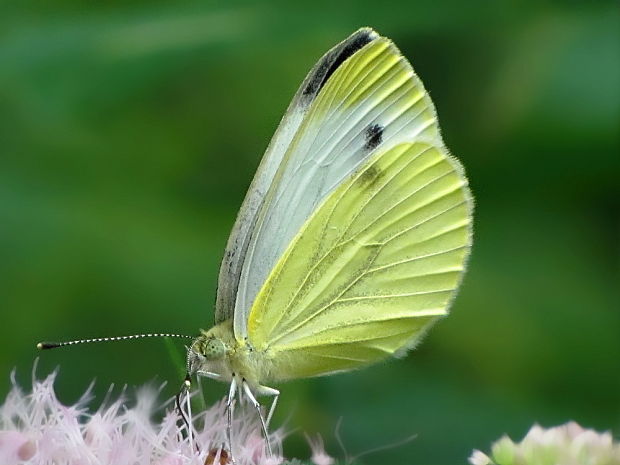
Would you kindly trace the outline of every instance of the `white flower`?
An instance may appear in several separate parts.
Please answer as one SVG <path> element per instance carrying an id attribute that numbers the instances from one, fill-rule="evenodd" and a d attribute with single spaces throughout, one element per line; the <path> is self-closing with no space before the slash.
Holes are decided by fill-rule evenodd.
<path id="1" fill-rule="evenodd" d="M 93 414 L 88 407 L 92 400 L 90 388 L 74 406 L 65 406 L 58 401 L 53 388 L 57 372 L 40 381 L 33 379 L 32 393 L 23 393 L 12 375 L 12 388 L 0 410 L 0 465 L 21 464 L 114 465 L 121 464 L 144 465 L 217 465 L 230 463 L 230 454 L 227 450 L 226 428 L 227 422 L 225 402 L 221 401 L 210 408 L 193 416 L 193 446 L 171 400 L 162 405 L 157 404 L 158 390 L 146 387 L 136 390 L 134 407 L 127 406 L 125 393 L 111 401 L 105 401 Z M 283 462 L 282 453 L 283 430 L 276 430 L 269 435 L 274 452 L 274 457 L 266 457 L 265 441 L 261 434 L 260 424 L 254 409 L 239 406 L 235 408 L 232 432 L 235 463 L 239 465 L 277 465 Z M 163 412 L 163 418 L 156 422 L 150 420 Z"/>
<path id="2" fill-rule="evenodd" d="M 490 457 L 475 449 L 469 460 L 472 465 L 485 465 L 489 464 L 506 465 L 620 465 L 620 443 L 614 442 L 610 432 L 599 433 L 593 430 L 583 428 L 575 422 L 570 422 L 564 425 L 547 429 L 534 425 L 521 442 L 515 443 L 506 435 L 492 445 L 492 453 Z"/>

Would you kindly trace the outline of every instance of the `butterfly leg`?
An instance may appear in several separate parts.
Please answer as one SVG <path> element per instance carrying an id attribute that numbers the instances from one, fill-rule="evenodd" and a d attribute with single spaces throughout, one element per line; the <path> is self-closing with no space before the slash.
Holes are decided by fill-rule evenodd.
<path id="1" fill-rule="evenodd" d="M 179 392 L 176 396 L 176 405 L 178 412 L 181 417 L 186 428 L 190 449 L 193 449 L 193 437 L 191 405 L 190 387 L 191 385 L 188 377 L 182 386 L 181 390 Z M 181 399 L 184 394 L 185 396 L 187 412 L 187 417 L 185 414 L 181 403 Z M 199 451 L 198 443 L 195 448 Z"/>
<path id="2" fill-rule="evenodd" d="M 217 373 L 206 371 L 198 371 L 197 370 L 196 375 L 206 377 L 211 379 L 220 380 L 222 377 L 223 376 Z"/>
<path id="3" fill-rule="evenodd" d="M 276 407 L 278 399 L 279 399 L 280 391 L 276 389 L 270 387 L 259 385 L 256 390 L 257 395 L 268 396 L 273 396 L 274 399 L 270 408 L 266 422 L 266 425 L 269 426 L 272 417 Z"/>
<path id="4" fill-rule="evenodd" d="M 261 406 L 252 393 L 250 388 L 245 379 L 242 381 L 243 389 L 252 405 L 256 408 L 260 420 L 263 433 L 266 443 L 268 455 L 270 457 L 273 455 L 270 442 L 266 423 L 261 412 Z"/>
<path id="5" fill-rule="evenodd" d="M 278 393 L 274 395 L 274 399 L 270 408 L 267 418 L 266 422 L 267 426 L 268 427 L 270 423 L 277 404 L 277 402 L 279 398 L 279 390 Z"/>
<path id="6" fill-rule="evenodd" d="M 191 451 L 195 447 L 193 446 L 194 442 L 193 437 L 192 411 L 191 410 L 191 398 L 189 388 L 186 393 L 186 404 L 188 419 L 188 425 L 187 423 L 188 431 L 188 438 Z"/>
<path id="7" fill-rule="evenodd" d="M 237 384 L 236 378 L 237 377 L 233 376 L 230 386 L 229 392 L 226 405 L 227 411 L 227 436 L 228 444 L 231 455 L 231 459 L 232 463 L 235 463 L 232 448 L 232 417 L 233 403 L 236 392 Z"/>
<path id="8" fill-rule="evenodd" d="M 244 393 L 242 385 L 244 383 L 237 383 L 237 401 L 238 405 L 242 405 L 242 406 L 246 404 L 246 400 L 244 396 Z"/>

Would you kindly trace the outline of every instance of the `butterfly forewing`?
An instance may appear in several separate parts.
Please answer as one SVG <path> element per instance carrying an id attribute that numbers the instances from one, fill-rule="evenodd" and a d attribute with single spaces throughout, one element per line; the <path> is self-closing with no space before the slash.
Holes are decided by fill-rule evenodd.
<path id="1" fill-rule="evenodd" d="M 265 196 L 273 183 L 276 172 L 283 161 L 285 155 L 317 95 L 341 63 L 358 50 L 379 36 L 369 28 L 362 28 L 326 53 L 307 75 L 292 101 L 270 143 L 245 198 L 228 241 L 219 274 L 215 316 L 215 322 L 219 323 L 233 317 L 239 281 L 247 250 L 258 218 L 258 214 L 265 202 Z"/>
<path id="2" fill-rule="evenodd" d="M 319 63 L 314 69 L 328 69 L 316 95 L 299 125 L 274 175 L 253 223 L 238 282 L 234 316 L 234 329 L 237 340 L 244 340 L 247 335 L 247 319 L 257 294 L 293 239 L 320 204 L 339 186 L 378 151 L 405 141 L 420 140 L 436 145 L 440 144 L 434 109 L 421 83 L 414 74 L 410 66 L 390 41 L 376 35 L 371 35 L 371 40 L 364 43 L 354 35 L 338 47 L 350 54 L 346 59 L 332 59 L 331 67 Z M 300 90 L 302 96 L 308 85 L 306 81 Z M 346 43 L 360 45 L 358 50 Z"/>

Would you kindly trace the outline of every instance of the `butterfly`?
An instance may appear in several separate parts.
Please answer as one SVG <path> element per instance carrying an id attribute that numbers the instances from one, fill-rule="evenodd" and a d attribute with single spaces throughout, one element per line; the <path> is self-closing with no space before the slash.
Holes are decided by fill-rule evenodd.
<path id="1" fill-rule="evenodd" d="M 228 406 L 228 440 L 231 445 L 232 405 L 241 392 L 259 412 L 264 436 L 280 392 L 272 385 L 292 379 L 321 376 L 362 368 L 390 357 L 400 357 L 417 344 L 434 322 L 446 316 L 463 276 L 472 243 L 473 200 L 463 168 L 456 158 L 450 155 L 442 140 L 433 103 L 411 66 L 390 40 L 364 27 L 328 51 L 311 70 L 294 97 L 266 151 L 239 212 L 224 253 L 218 280 L 214 326 L 193 339 L 188 349 L 186 385 L 188 389 L 194 374 L 229 383 Z M 274 396 L 267 419 L 262 416 L 258 396 Z"/>
<path id="2" fill-rule="evenodd" d="M 462 166 L 447 152 L 440 135 L 435 109 L 419 78 L 391 41 L 364 27 L 326 53 L 310 71 L 291 103 L 264 156 L 240 210 L 226 248 L 219 275 L 214 326 L 194 340 L 188 352 L 188 372 L 230 382 L 229 406 L 239 386 L 258 410 L 257 395 L 277 396 L 280 392 L 268 384 L 299 378 L 328 375 L 367 366 L 388 357 L 402 355 L 415 345 L 434 322 L 446 315 L 462 276 L 472 242 L 472 199 Z"/>

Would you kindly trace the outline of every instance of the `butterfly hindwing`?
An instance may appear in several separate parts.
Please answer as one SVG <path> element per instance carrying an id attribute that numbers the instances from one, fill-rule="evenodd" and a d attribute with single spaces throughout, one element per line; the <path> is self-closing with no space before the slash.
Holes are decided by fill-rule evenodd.
<path id="1" fill-rule="evenodd" d="M 423 143 L 403 143 L 377 153 L 334 191 L 316 211 L 293 241 L 261 290 L 250 315 L 249 342 L 272 358 L 274 379 L 284 379 L 325 374 L 359 367 L 410 348 L 433 322 L 444 315 L 460 281 L 471 242 L 471 202 L 466 180 L 458 162 L 450 157 L 443 148 Z"/>

